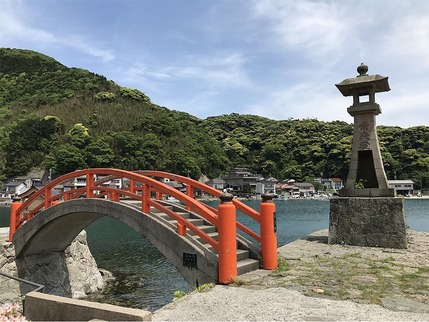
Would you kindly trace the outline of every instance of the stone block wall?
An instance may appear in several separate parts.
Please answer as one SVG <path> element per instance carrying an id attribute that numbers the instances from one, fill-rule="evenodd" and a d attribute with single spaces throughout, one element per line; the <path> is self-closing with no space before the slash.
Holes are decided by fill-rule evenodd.
<path id="1" fill-rule="evenodd" d="M 375 247 L 396 248 L 402 249 L 407 248 L 405 217 L 403 198 L 387 197 L 366 198 L 362 197 L 340 197 L 331 199 L 330 204 L 329 233 L 328 243 L 333 244 L 343 244 L 359 246 Z"/>

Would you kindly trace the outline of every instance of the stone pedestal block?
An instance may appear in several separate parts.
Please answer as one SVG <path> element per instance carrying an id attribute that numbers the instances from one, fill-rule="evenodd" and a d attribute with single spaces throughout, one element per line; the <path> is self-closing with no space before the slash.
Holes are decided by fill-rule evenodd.
<path id="1" fill-rule="evenodd" d="M 328 243 L 333 244 L 343 244 L 359 246 L 375 247 L 396 248 L 403 249 L 407 248 L 405 219 L 403 198 L 387 197 L 372 198 L 356 197 L 339 197 L 331 199 L 330 204 L 329 234 Z"/>

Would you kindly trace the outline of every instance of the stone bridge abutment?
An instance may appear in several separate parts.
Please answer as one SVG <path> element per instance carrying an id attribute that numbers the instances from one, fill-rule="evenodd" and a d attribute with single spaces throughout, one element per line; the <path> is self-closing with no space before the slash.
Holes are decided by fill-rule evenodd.
<path id="1" fill-rule="evenodd" d="M 154 214 L 141 212 L 138 208 L 128 204 L 116 202 L 105 199 L 89 199 L 83 198 L 63 202 L 38 214 L 27 224 L 22 225 L 14 234 L 13 239 L 19 276 L 38 283 L 49 280 L 53 285 L 47 287 L 48 292 L 57 295 L 69 296 L 70 287 L 65 267 L 64 252 L 78 234 L 93 222 L 102 217 L 108 216 L 121 222 L 135 230 L 155 246 L 177 269 L 192 288 L 204 283 L 216 282 L 218 277 L 218 265 L 216 255 L 207 251 L 191 238 L 184 238 L 178 234 L 169 226 Z M 183 259 L 184 253 L 196 254 L 198 259 L 198 268 L 185 266 Z"/>

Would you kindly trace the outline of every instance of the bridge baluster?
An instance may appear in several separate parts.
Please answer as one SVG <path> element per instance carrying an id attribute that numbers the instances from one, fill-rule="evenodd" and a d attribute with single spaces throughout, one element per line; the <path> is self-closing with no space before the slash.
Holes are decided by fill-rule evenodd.
<path id="1" fill-rule="evenodd" d="M 120 196 L 122 196 L 118 193 L 114 193 L 114 201 L 119 202 L 120 200 Z"/>
<path id="2" fill-rule="evenodd" d="M 275 205 L 272 200 L 273 196 L 268 194 L 262 194 L 262 202 L 260 206 L 260 213 L 261 219 L 260 223 L 261 231 L 261 242 L 262 264 L 263 269 L 271 270 L 276 269 L 278 265 L 277 252 L 276 226 L 275 219 Z"/>
<path id="3" fill-rule="evenodd" d="M 92 198 L 94 197 L 94 193 L 93 189 L 94 185 L 94 174 L 90 173 L 89 172 L 86 176 L 86 198 Z"/>
<path id="4" fill-rule="evenodd" d="M 150 206 L 149 202 L 150 198 L 150 186 L 149 186 L 146 184 L 142 184 L 142 212 L 147 213 L 151 212 L 150 211 Z"/>
<path id="5" fill-rule="evenodd" d="M 156 191 L 155 196 L 156 200 L 162 200 L 162 194 L 163 196 L 162 192 L 158 191 Z"/>
<path id="6" fill-rule="evenodd" d="M 223 284 L 227 284 L 231 283 L 233 278 L 237 277 L 238 273 L 237 268 L 236 220 L 236 209 L 233 203 L 232 204 L 233 195 L 228 193 L 224 193 L 220 196 L 221 202 L 218 208 L 218 244 L 219 266 L 219 283 Z"/>
<path id="7" fill-rule="evenodd" d="M 19 219 L 19 215 L 17 212 L 18 209 L 21 205 L 20 198 L 14 198 L 10 208 L 10 220 L 9 237 L 9 241 L 12 241 L 13 235 L 15 233 Z"/>
<path id="8" fill-rule="evenodd" d="M 192 186 L 188 183 L 186 187 L 186 193 L 189 197 L 194 198 L 194 187 Z"/>
<path id="9" fill-rule="evenodd" d="M 186 193 L 189 197 L 194 198 L 194 188 L 189 182 L 186 186 Z M 192 209 L 188 206 L 187 205 L 187 210 L 191 210 Z"/>
<path id="10" fill-rule="evenodd" d="M 44 204 L 45 210 L 49 208 L 51 206 L 51 202 L 50 200 L 52 196 L 52 192 L 51 189 L 46 189 L 45 192 L 45 197 Z"/>
<path id="11" fill-rule="evenodd" d="M 186 236 L 186 226 L 185 226 L 182 224 L 178 222 L 177 223 L 177 233 L 182 236 Z"/>
<path id="12" fill-rule="evenodd" d="M 109 192 L 108 195 L 109 200 L 118 202 L 120 199 L 119 194 L 115 192 Z"/>
<path id="13" fill-rule="evenodd" d="M 136 185 L 134 180 L 130 179 L 129 188 L 129 189 L 131 193 L 135 193 L 136 191 Z"/>

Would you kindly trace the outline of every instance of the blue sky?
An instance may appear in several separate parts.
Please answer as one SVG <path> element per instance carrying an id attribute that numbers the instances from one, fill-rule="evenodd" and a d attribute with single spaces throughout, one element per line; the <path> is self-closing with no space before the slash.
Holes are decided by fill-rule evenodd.
<path id="1" fill-rule="evenodd" d="M 406 127 L 429 124 L 429 1 L 423 0 L 323 0 L 285 0 L 271 1 L 233 0 L 229 1 L 197 0 L 0 0 L 0 47 L 31 49 L 51 56 L 66 66 L 83 68 L 105 76 L 122 86 L 136 88 L 146 93 L 154 103 L 175 110 L 184 111 L 201 118 L 229 113 L 254 114 L 278 120 L 316 118 L 322 121 L 342 120 L 350 123 L 354 121 L 346 110 L 353 102 L 350 97 L 343 97 L 334 85 L 344 79 L 357 76 L 356 67 L 362 62 L 368 65 L 370 74 L 379 74 L 389 77 L 391 91 L 377 94 L 376 100 L 381 106 L 383 113 L 377 117 L 377 124 Z"/>

